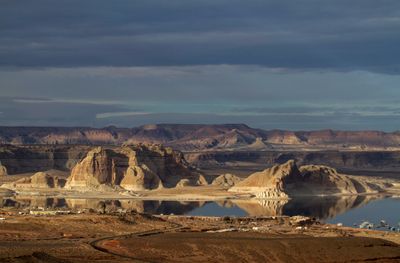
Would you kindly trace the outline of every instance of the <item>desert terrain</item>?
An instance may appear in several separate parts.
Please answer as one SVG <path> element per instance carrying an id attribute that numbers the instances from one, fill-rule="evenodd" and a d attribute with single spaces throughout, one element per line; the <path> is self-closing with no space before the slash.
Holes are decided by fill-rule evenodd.
<path id="1" fill-rule="evenodd" d="M 234 261 L 249 262 L 331 262 L 334 257 L 334 262 L 397 262 L 400 258 L 400 234 L 370 230 L 361 230 L 322 224 L 303 217 L 257 217 L 235 218 L 168 216 L 152 216 L 130 212 L 132 213 L 113 214 L 90 213 L 52 216 L 46 215 L 37 216 L 2 213 L 1 216 L 7 218 L 0 223 L 0 262 L 83 262 L 155 262 L 230 262 Z"/>
<path id="2" fill-rule="evenodd" d="M 111 127 L 103 129 L 62 128 L 58 129 L 36 128 L 1 128 L 0 133 L 5 144 L 0 146 L 0 262 L 159 262 L 400 262 L 400 234 L 396 225 L 390 225 L 382 220 L 379 225 L 366 221 L 352 227 L 328 223 L 331 219 L 372 202 L 400 196 L 400 190 L 397 134 L 370 132 L 292 132 L 255 130 L 242 125 L 204 126 L 174 126 L 156 125 L 130 129 L 119 129 Z M 236 216 L 204 216 L 194 212 L 210 210 L 217 215 L 216 211 L 236 211 Z"/>

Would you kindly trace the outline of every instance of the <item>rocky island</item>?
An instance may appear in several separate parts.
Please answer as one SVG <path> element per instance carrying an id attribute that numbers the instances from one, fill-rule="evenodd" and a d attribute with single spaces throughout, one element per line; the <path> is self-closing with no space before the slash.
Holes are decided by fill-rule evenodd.
<path id="1" fill-rule="evenodd" d="M 252 174 L 247 178 L 228 190 L 232 192 L 240 192 L 253 193 L 259 198 L 288 198 L 289 196 L 344 195 L 372 194 L 383 193 L 385 189 L 395 186 L 389 183 L 368 180 L 341 174 L 338 174 L 336 170 L 330 167 L 318 165 L 306 165 L 298 168 L 294 160 L 291 160 L 283 164 L 274 166 L 263 171 Z"/>

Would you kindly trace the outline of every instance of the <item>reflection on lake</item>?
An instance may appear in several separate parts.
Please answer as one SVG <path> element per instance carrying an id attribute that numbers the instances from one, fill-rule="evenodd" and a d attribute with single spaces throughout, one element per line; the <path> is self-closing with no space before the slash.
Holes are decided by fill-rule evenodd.
<path id="1" fill-rule="evenodd" d="M 18 197 L 10 198 L 0 198 L 0 208 L 15 208 L 22 209 L 27 208 L 70 209 L 77 210 L 90 209 L 110 211 L 133 210 L 141 213 L 158 214 L 192 215 L 215 216 L 258 216 L 301 215 L 313 217 L 330 222 L 335 223 L 340 222 L 351 227 L 355 223 L 359 224 L 363 220 L 373 220 L 377 221 L 383 219 L 387 220 L 392 225 L 397 225 L 400 220 L 400 199 L 396 198 L 377 196 L 348 196 L 346 197 L 317 197 L 297 198 L 289 200 L 243 200 L 207 201 L 166 201 L 134 200 L 130 199 L 116 200 L 80 199 L 58 198 L 39 198 L 41 197 L 23 198 Z"/>

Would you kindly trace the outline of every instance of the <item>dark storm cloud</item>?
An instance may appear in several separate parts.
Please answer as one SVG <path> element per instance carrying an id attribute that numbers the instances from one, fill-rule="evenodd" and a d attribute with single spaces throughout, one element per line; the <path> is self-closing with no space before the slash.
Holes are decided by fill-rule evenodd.
<path id="1" fill-rule="evenodd" d="M 300 1 L 222 0 L 182 1 L 173 0 L 119 1 L 96 0 L 90 1 L 46 1 L 42 0 L 30 1 L 6 1 L 1 1 L 0 16 L 0 67 L 64 67 L 87 66 L 153 66 L 223 64 L 256 64 L 269 67 L 278 67 L 300 69 L 366 70 L 396 74 L 400 71 L 399 59 L 400 51 L 400 1 L 388 0 L 321 1 L 313 0 Z"/>

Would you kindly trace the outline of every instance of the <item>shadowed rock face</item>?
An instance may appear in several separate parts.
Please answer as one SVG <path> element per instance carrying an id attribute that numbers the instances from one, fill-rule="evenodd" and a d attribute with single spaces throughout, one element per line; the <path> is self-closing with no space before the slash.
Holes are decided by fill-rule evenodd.
<path id="1" fill-rule="evenodd" d="M 23 173 L 28 173 L 52 170 L 52 169 L 64 171 L 70 171 L 87 153 L 87 152 L 94 147 L 74 145 L 27 145 L 23 146 L 7 145 L 0 145 L 0 160 L 3 165 L 7 167 L 8 174 L 11 175 Z"/>
<path id="2" fill-rule="evenodd" d="M 253 174 L 233 187 L 228 191 L 237 192 L 243 192 L 252 193 L 261 198 L 286 198 L 290 196 L 315 195 L 327 195 L 348 194 L 353 195 L 363 193 L 377 193 L 383 191 L 380 185 L 369 183 L 361 179 L 358 179 L 337 173 L 335 169 L 326 166 L 314 165 L 303 166 L 299 169 L 294 161 L 291 160 L 283 164 L 276 165 L 271 168 Z"/>
<path id="3" fill-rule="evenodd" d="M 277 163 L 281 164 L 293 159 L 300 165 L 319 164 L 342 169 L 361 170 L 377 169 L 382 170 L 400 170 L 400 151 L 326 151 L 322 150 L 318 151 L 303 151 L 299 150 L 290 151 L 273 150 L 265 151 L 223 151 L 201 152 L 191 152 L 185 153 L 185 158 L 191 163 L 199 167 L 207 167 L 234 163 L 238 165 L 245 163 L 267 168 L 272 166 Z"/>
<path id="4" fill-rule="evenodd" d="M 184 160 L 181 153 L 175 152 L 171 149 L 155 145 L 137 145 L 135 146 L 127 146 L 109 149 L 98 147 L 90 151 L 85 158 L 72 169 L 71 175 L 68 179 L 66 186 L 68 188 L 95 188 L 102 185 L 113 186 L 118 186 L 128 190 L 134 190 L 155 189 L 161 187 L 174 187 L 183 179 L 188 180 L 188 184 L 193 185 L 205 184 L 206 182 L 202 176 L 190 169 Z"/>

